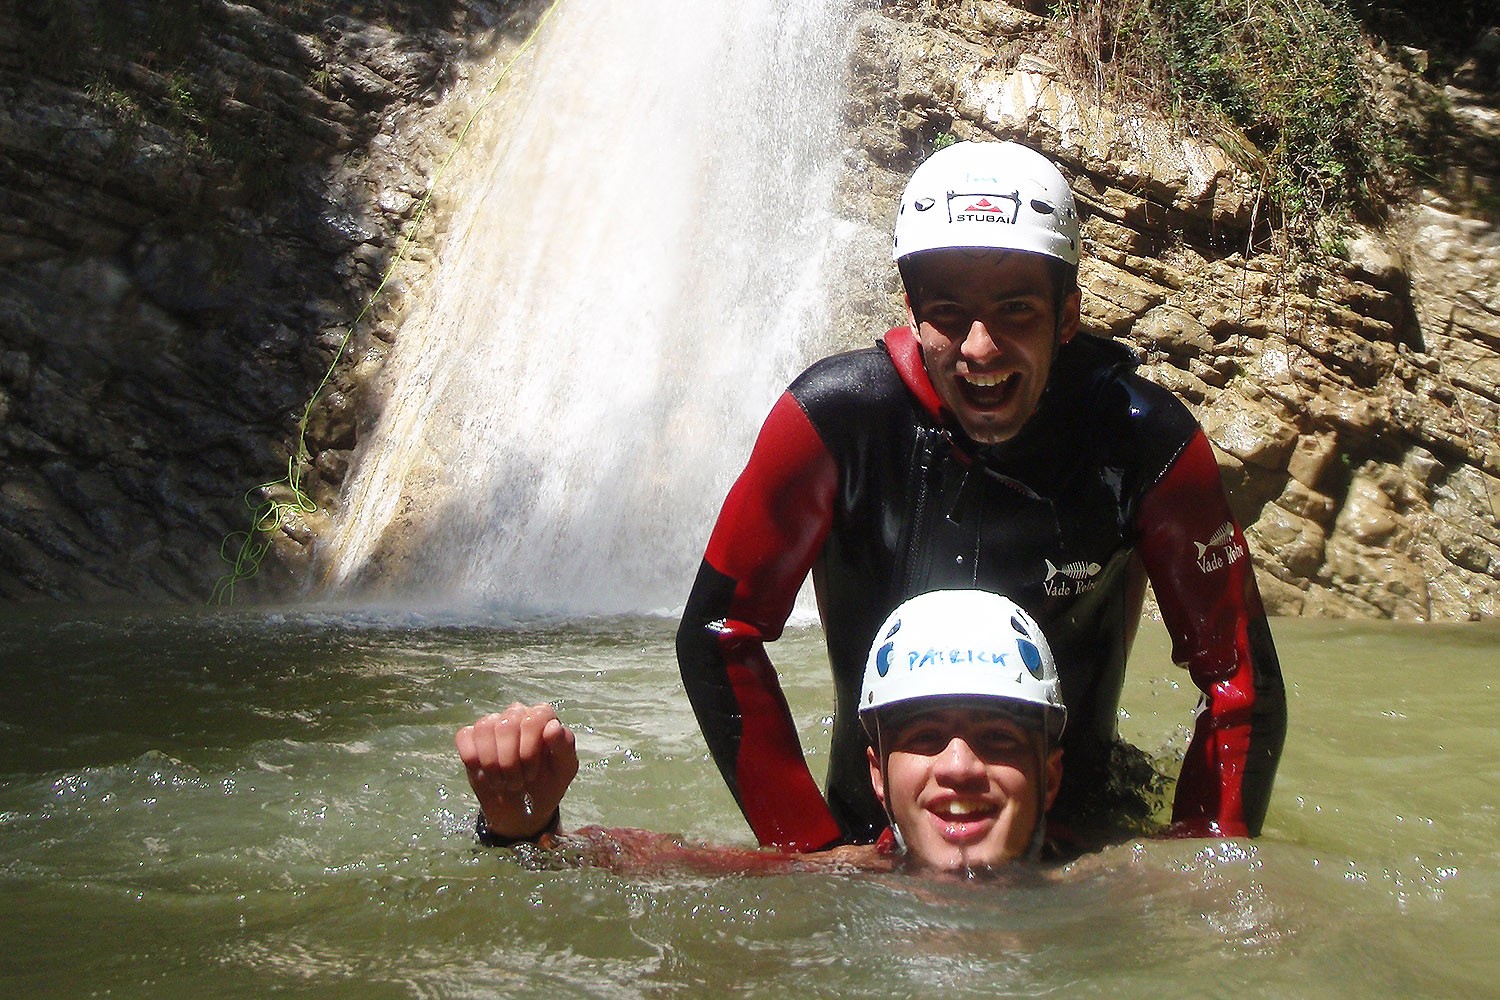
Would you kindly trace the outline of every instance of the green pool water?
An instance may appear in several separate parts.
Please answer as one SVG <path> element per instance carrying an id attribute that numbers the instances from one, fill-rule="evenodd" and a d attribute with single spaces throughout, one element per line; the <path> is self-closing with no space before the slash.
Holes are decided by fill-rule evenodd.
<path id="1" fill-rule="evenodd" d="M 1289 684 L 1291 730 L 1265 833 L 1257 842 L 1132 842 L 1082 860 L 1048 883 L 946 885 L 914 877 L 618 875 L 598 870 L 542 870 L 473 844 L 467 786 L 451 750 L 451 731 L 480 712 L 515 700 L 553 700 L 577 731 L 585 764 L 565 820 L 679 831 L 689 838 L 743 845 L 751 839 L 708 757 L 677 684 L 670 620 L 628 617 L 535 625 L 397 611 L 309 609 L 130 613 L 7 610 L 0 630 L 0 995 L 20 997 L 521 997 L 910 996 L 936 988 L 951 996 L 1266 997 L 1500 996 L 1500 758 L 1493 733 L 1500 631 L 1491 623 L 1448 627 L 1277 620 L 1275 631 Z M 1167 664 L 1165 636 L 1146 628 L 1130 668 L 1121 731 L 1158 757 L 1182 751 L 1195 699 L 1183 673 Z M 831 701 L 818 631 L 804 626 L 777 643 L 776 657 L 816 773 L 821 773 Z"/>

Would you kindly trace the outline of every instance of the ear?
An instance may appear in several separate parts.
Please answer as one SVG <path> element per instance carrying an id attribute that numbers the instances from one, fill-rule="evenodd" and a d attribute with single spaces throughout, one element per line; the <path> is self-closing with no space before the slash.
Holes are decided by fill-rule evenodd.
<path id="1" fill-rule="evenodd" d="M 911 298 L 909 293 L 904 293 L 903 297 L 908 325 L 914 334 L 919 334 L 919 327 L 915 317 Z"/>
<path id="2" fill-rule="evenodd" d="M 886 799 L 884 785 L 884 777 L 876 751 L 871 747 L 867 747 L 866 752 L 870 775 L 871 784 L 875 795 L 882 807 L 886 807 Z"/>
<path id="3" fill-rule="evenodd" d="M 1078 332 L 1081 319 L 1081 290 L 1075 288 L 1062 302 L 1058 319 L 1058 345 L 1068 343 Z"/>
<path id="4" fill-rule="evenodd" d="M 1045 776 L 1046 784 L 1045 807 L 1049 811 L 1059 791 L 1062 777 L 1062 760 L 1063 752 L 1060 747 L 1052 751 L 1046 763 Z"/>

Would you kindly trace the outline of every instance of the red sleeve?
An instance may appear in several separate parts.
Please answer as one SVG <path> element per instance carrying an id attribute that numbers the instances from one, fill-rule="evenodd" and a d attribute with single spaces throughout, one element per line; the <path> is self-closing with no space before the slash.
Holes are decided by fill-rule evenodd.
<path id="1" fill-rule="evenodd" d="M 794 397 L 784 393 L 768 417 L 746 467 L 728 495 L 713 532 L 678 634 L 678 657 L 684 685 L 715 760 L 760 843 L 795 850 L 815 850 L 841 839 L 842 833 L 806 763 L 796 729 L 764 644 L 779 637 L 801 586 L 827 537 L 838 476 L 834 462 Z"/>
<path id="2" fill-rule="evenodd" d="M 1244 536 L 1228 508 L 1211 446 L 1200 429 L 1163 478 L 1145 497 L 1140 508 L 1141 552 L 1173 644 L 1173 660 L 1186 668 L 1203 695 L 1193 735 L 1179 776 L 1173 810 L 1173 833 L 1187 836 L 1242 836 L 1260 833 L 1286 727 L 1285 698 L 1279 666 L 1254 577 Z"/>

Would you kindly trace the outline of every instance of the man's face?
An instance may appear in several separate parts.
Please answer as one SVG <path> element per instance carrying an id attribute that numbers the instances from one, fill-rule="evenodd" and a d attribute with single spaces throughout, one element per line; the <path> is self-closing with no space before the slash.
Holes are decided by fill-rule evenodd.
<path id="1" fill-rule="evenodd" d="M 992 868 L 1028 854 L 1040 809 L 1050 806 L 1061 776 L 1061 750 L 1051 751 L 1043 774 L 1038 774 L 1040 734 L 1004 714 L 969 708 L 945 707 L 918 714 L 881 733 L 888 755 L 883 775 L 874 749 L 869 752 L 872 785 L 899 827 L 911 858 L 923 866 L 946 871 Z"/>
<path id="2" fill-rule="evenodd" d="M 1075 290 L 1055 309 L 1051 279 L 1045 258 L 1025 252 L 953 249 L 924 253 L 913 261 L 908 273 L 914 278 L 908 299 L 909 319 L 920 340 L 926 370 L 937 394 L 968 436 L 980 444 L 998 444 L 1013 438 L 1036 410 L 1049 376 L 1056 348 L 1073 337 L 1079 326 L 1079 293 Z"/>

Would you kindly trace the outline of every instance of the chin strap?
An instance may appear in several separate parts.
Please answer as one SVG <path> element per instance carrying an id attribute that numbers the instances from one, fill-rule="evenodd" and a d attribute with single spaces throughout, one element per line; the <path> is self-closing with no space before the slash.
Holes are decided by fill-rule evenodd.
<path id="1" fill-rule="evenodd" d="M 880 712 L 876 712 L 874 716 L 875 733 L 874 744 L 881 773 L 882 787 L 885 793 L 881 797 L 881 803 L 888 820 L 888 827 L 892 834 L 898 853 L 907 854 L 907 845 L 889 804 L 889 782 L 887 766 L 888 757 L 885 752 Z"/>
<path id="2" fill-rule="evenodd" d="M 1037 812 L 1032 839 L 1026 855 L 1027 859 L 1034 862 L 1039 860 L 1046 840 L 1045 826 L 1048 786 L 1047 764 L 1050 746 L 1050 736 L 1045 718 L 1044 718 L 1038 743 L 1039 750 L 1037 774 Z"/>

